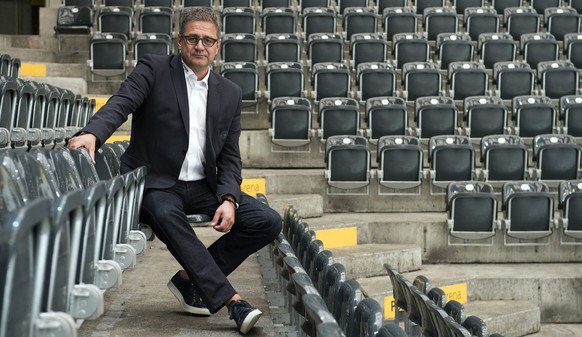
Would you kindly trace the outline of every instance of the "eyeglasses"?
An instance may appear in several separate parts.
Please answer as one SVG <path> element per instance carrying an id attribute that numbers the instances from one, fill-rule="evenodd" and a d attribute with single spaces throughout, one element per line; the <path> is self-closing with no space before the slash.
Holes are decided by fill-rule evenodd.
<path id="1" fill-rule="evenodd" d="M 201 41 L 205 47 L 211 47 L 219 40 L 214 38 L 206 37 L 200 37 L 196 35 L 182 35 L 182 38 L 190 45 L 194 46 L 198 44 L 200 40 Z"/>

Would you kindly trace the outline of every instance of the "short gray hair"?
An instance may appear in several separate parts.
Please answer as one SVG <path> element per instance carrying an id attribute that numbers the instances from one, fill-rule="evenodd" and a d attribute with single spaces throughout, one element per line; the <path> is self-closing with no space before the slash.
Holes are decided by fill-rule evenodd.
<path id="1" fill-rule="evenodd" d="M 210 7 L 184 7 L 180 13 L 180 34 L 184 33 L 187 24 L 192 21 L 196 21 L 209 22 L 214 24 L 217 30 L 218 37 L 220 38 L 221 32 L 221 23 L 219 17 L 214 10 Z"/>

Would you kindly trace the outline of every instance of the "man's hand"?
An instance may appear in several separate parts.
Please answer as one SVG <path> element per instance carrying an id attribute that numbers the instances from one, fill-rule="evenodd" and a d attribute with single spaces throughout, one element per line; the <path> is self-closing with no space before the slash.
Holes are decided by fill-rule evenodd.
<path id="1" fill-rule="evenodd" d="M 71 138 L 70 138 L 67 145 L 69 149 L 75 149 L 84 148 L 88 151 L 91 158 L 94 163 L 95 161 L 94 157 L 95 155 L 95 150 L 97 137 L 90 133 L 83 133 L 79 135 Z"/>
<path id="2" fill-rule="evenodd" d="M 235 206 L 229 201 L 225 200 L 217 209 L 213 218 L 211 222 L 211 226 L 217 231 L 225 233 L 231 230 L 235 220 Z"/>

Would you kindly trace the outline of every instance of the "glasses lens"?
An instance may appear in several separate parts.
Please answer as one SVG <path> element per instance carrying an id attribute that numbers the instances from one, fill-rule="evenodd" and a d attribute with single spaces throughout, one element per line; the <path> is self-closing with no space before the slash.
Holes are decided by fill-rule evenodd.
<path id="1" fill-rule="evenodd" d="M 199 41 L 202 41 L 203 45 L 207 47 L 212 47 L 217 41 L 218 40 L 207 37 L 202 38 L 196 35 L 186 35 L 188 36 L 183 36 L 186 41 L 191 45 L 197 45 Z"/>

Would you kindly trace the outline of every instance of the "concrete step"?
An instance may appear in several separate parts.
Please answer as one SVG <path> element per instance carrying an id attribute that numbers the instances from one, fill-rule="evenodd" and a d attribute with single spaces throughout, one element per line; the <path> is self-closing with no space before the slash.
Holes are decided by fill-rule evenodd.
<path id="1" fill-rule="evenodd" d="M 72 64 L 86 64 L 89 57 L 88 51 L 78 51 L 62 52 L 60 53 L 54 50 L 48 49 L 20 48 L 14 47 L 3 49 L 2 53 L 8 54 L 13 58 L 18 58 L 23 62 L 55 63 Z"/>
<path id="2" fill-rule="evenodd" d="M 87 83 L 84 78 L 66 77 L 62 77 L 48 76 L 44 77 L 34 76 L 22 76 L 23 79 L 43 83 L 47 83 L 54 86 L 59 88 L 71 90 L 73 93 L 78 94 L 85 96 L 87 95 Z"/>
<path id="3" fill-rule="evenodd" d="M 582 336 L 582 324 L 573 324 L 563 323 L 561 324 L 542 324 L 539 332 L 529 335 L 529 337 L 578 337 Z"/>
<path id="4" fill-rule="evenodd" d="M 323 199 L 321 195 L 317 194 L 270 194 L 267 196 L 269 203 L 269 205 L 283 216 L 285 211 L 289 206 L 293 206 L 294 208 L 302 210 L 301 215 L 304 218 L 322 217 L 323 213 Z"/>

